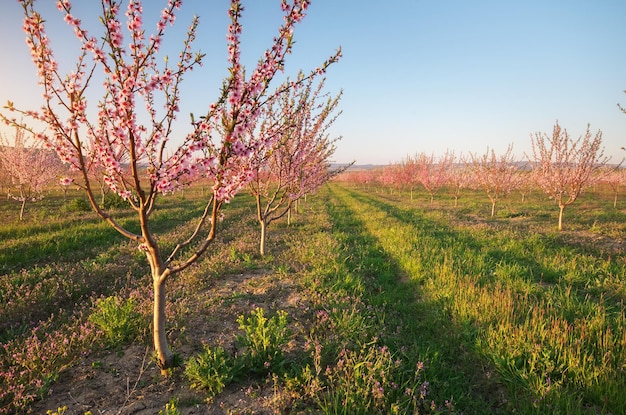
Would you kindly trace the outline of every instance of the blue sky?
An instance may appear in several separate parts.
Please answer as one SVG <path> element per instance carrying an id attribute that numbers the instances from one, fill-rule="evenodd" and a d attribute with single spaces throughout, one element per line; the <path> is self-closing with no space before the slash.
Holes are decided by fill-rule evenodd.
<path id="1" fill-rule="evenodd" d="M 626 155 L 619 147 L 626 146 L 626 115 L 618 110 L 617 103 L 626 104 L 626 55 L 623 44 L 626 39 L 626 2 L 622 0 L 537 0 L 515 1 L 491 0 L 397 0 L 393 2 L 345 0 L 312 0 L 308 16 L 295 30 L 295 50 L 286 63 L 288 75 L 317 66 L 340 46 L 343 50 L 343 60 L 329 68 L 326 89 L 334 94 L 343 89 L 342 114 L 329 133 L 341 137 L 334 159 L 339 162 L 387 164 L 419 152 L 440 154 L 453 149 L 457 154 L 484 153 L 488 147 L 502 153 L 510 143 L 519 158 L 530 152 L 530 133 L 551 132 L 556 119 L 575 138 L 583 133 L 590 122 L 592 131 L 602 130 L 605 151 L 617 161 Z M 168 34 L 167 45 L 178 46 L 192 14 L 200 14 L 201 26 L 197 46 L 207 54 L 204 67 L 188 78 L 183 97 L 181 120 L 191 111 L 201 113 L 216 96 L 225 73 L 225 37 L 227 0 L 185 0 L 174 31 Z M 9 99 L 22 108 L 38 108 L 40 95 L 21 30 L 21 8 L 16 0 L 0 0 L 2 11 L 0 15 L 0 52 L 4 58 L 0 70 L 0 103 Z M 279 0 L 245 1 L 243 46 L 244 60 L 253 65 L 262 51 L 270 45 L 272 36 L 280 23 Z M 67 33 L 51 0 L 38 0 L 50 25 L 48 31 L 60 59 L 72 50 L 72 35 Z M 74 0 L 77 15 L 85 21 L 97 21 L 98 0 Z M 165 1 L 153 0 L 145 4 L 148 21 L 151 7 L 158 13 Z"/>

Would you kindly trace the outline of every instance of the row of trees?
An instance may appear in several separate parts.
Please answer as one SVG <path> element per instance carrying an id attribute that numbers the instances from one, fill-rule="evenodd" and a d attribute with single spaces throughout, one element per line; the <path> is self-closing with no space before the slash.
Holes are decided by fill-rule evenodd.
<path id="1" fill-rule="evenodd" d="M 248 185 L 270 205 L 272 185 L 264 186 L 259 183 L 276 183 L 273 165 L 284 162 L 278 154 L 283 151 L 291 154 L 292 169 L 288 185 L 280 185 L 287 204 L 325 180 L 324 161 L 334 150 L 333 142 L 325 133 L 340 97 L 321 101 L 321 89 L 313 82 L 340 58 L 340 49 L 314 70 L 276 86 L 273 81 L 282 70 L 293 47 L 293 31 L 307 13 L 310 0 L 280 0 L 283 20 L 271 45 L 262 55 L 254 68 L 246 70 L 240 59 L 241 18 L 244 8 L 240 0 L 231 0 L 228 15 L 231 22 L 227 29 L 228 73 L 216 101 L 200 109 L 200 117 L 192 116 L 188 131 L 177 145 L 173 140 L 183 80 L 188 71 L 200 66 L 205 55 L 192 52 L 198 25 L 197 17 L 192 20 L 177 60 L 163 58 L 161 51 L 162 38 L 181 7 L 181 0 L 168 0 L 151 35 L 146 35 L 141 1 L 102 0 L 102 33 L 92 36 L 73 11 L 69 0 L 58 0 L 57 6 L 79 43 L 73 72 L 61 73 L 53 51 L 45 29 L 45 20 L 36 9 L 34 0 L 20 0 L 24 13 L 24 30 L 43 93 L 43 104 L 39 110 L 21 110 L 10 101 L 5 108 L 18 116 L 2 115 L 5 122 L 31 134 L 48 149 L 53 149 L 64 163 L 71 166 L 76 176 L 75 184 L 84 190 L 94 211 L 122 235 L 135 242 L 144 253 L 150 267 L 154 294 L 153 337 L 156 357 L 163 371 L 172 366 L 174 358 L 166 337 L 166 282 L 196 262 L 216 238 L 221 207 Z M 150 219 L 161 197 L 199 179 L 212 182 L 212 192 L 192 232 L 167 253 L 160 246 Z M 117 221 L 114 212 L 108 211 L 95 195 L 98 179 L 136 211 L 136 221 L 128 227 Z M 268 224 L 271 217 L 267 214 L 259 216 Z M 20 116 L 34 123 L 18 121 Z M 40 130 L 32 126 L 40 124 L 46 127 Z M 127 5 L 122 17 L 122 6 Z"/>
<path id="2" fill-rule="evenodd" d="M 489 149 L 483 154 L 470 153 L 468 157 L 456 155 L 450 151 L 439 157 L 422 153 L 406 157 L 399 163 L 390 165 L 378 170 L 350 172 L 344 176 L 345 180 L 366 184 L 375 182 L 392 188 L 409 190 L 412 198 L 414 188 L 420 185 L 428 192 L 432 200 L 439 190 L 445 187 L 449 188 L 454 196 L 456 205 L 462 189 L 468 188 L 483 190 L 491 201 L 491 216 L 495 215 L 497 203 L 504 196 L 518 189 L 523 197 L 535 184 L 555 201 L 559 208 L 558 230 L 562 230 L 563 214 L 565 207 L 575 202 L 585 188 L 599 181 L 607 182 L 615 192 L 615 205 L 620 186 L 626 182 L 626 175 L 620 170 L 606 166 L 610 158 L 605 156 L 601 143 L 602 134 L 599 130 L 593 135 L 588 125 L 586 132 L 577 139 L 573 139 L 566 130 L 556 122 L 551 135 L 539 132 L 531 135 L 532 147 L 532 154 L 523 161 L 516 160 L 513 151 L 513 146 L 509 145 L 504 153 L 498 155 L 493 149 Z"/>
<path id="3" fill-rule="evenodd" d="M 270 100 L 257 121 L 260 125 L 259 129 L 253 129 L 250 136 L 259 135 L 278 136 L 274 143 L 249 159 L 252 177 L 247 187 L 255 199 L 260 230 L 260 254 L 264 256 L 267 226 L 290 213 L 294 204 L 302 197 L 314 192 L 331 178 L 346 169 L 348 164 L 333 169 L 329 163 L 336 148 L 335 144 L 341 137 L 331 138 L 326 132 L 342 112 L 336 112 L 342 93 L 334 97 L 323 93 L 324 79 L 315 85 L 312 77 L 305 83 L 296 84 L 291 88 L 285 87 L 282 93 L 275 96 Z M 23 220 L 25 204 L 43 199 L 45 194 L 58 185 L 66 198 L 68 188 L 74 183 L 74 179 L 68 176 L 68 170 L 53 150 L 39 148 L 30 140 L 25 140 L 26 130 L 17 127 L 13 142 L 5 136 L 0 137 L 0 182 L 9 197 L 21 202 L 19 220 Z M 104 180 L 99 180 L 102 174 L 93 163 L 89 172 L 91 180 L 100 188 L 100 204 L 104 205 L 108 188 Z M 202 178 L 201 170 L 194 165 L 189 172 L 189 179 L 184 185 L 189 185 Z M 285 114 L 292 114 L 288 119 Z"/>
<path id="4" fill-rule="evenodd" d="M 276 133 L 276 126 L 280 127 L 277 142 L 265 151 L 254 154 L 250 160 L 250 165 L 253 175 L 248 187 L 255 199 L 257 216 L 260 227 L 260 254 L 265 255 L 265 244 L 267 227 L 273 222 L 290 213 L 294 203 L 304 196 L 315 191 L 333 176 L 338 174 L 345 168 L 331 169 L 330 160 L 335 150 L 335 144 L 341 137 L 332 138 L 327 134 L 328 129 L 342 112 L 336 112 L 341 97 L 341 93 L 336 96 L 326 96 L 323 92 L 324 80 L 316 85 L 310 79 L 279 95 L 265 107 L 266 115 L 261 118 L 258 134 L 270 136 Z M 284 114 L 288 115 L 287 121 Z"/>
<path id="5" fill-rule="evenodd" d="M 43 149 L 28 140 L 24 130 L 16 129 L 15 136 L 11 139 L 4 135 L 0 135 L 0 184 L 2 192 L 6 194 L 9 199 L 14 199 L 20 203 L 19 217 L 20 221 L 24 218 L 26 203 L 41 200 L 52 185 L 58 184 L 62 186 L 67 182 L 67 169 L 54 151 Z"/>

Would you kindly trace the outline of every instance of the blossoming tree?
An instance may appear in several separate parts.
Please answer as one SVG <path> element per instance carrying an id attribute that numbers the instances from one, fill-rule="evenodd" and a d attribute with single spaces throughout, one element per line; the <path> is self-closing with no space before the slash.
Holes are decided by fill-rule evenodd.
<path id="1" fill-rule="evenodd" d="M 618 198 L 623 186 L 626 182 L 626 170 L 618 168 L 612 168 L 610 169 L 603 169 L 603 171 L 600 171 L 600 175 L 595 179 L 599 182 L 607 185 L 610 189 L 613 194 L 613 208 L 617 207 Z"/>
<path id="2" fill-rule="evenodd" d="M 497 204 L 501 197 L 508 194 L 518 186 L 519 182 L 518 168 L 515 164 L 514 156 L 512 152 L 513 146 L 509 145 L 504 153 L 498 156 L 493 149 L 489 149 L 481 156 L 471 154 L 472 171 L 474 186 L 483 190 L 487 195 L 491 202 L 491 217 L 495 216 Z"/>
<path id="3" fill-rule="evenodd" d="M 256 201 L 257 209 L 257 219 L 261 227 L 260 254 L 265 256 L 265 243 L 268 225 L 289 213 L 294 202 L 309 193 L 313 192 L 333 176 L 346 169 L 330 170 L 330 157 L 335 153 L 335 142 L 340 138 L 329 138 L 327 131 L 341 113 L 334 114 L 341 98 L 341 93 L 334 97 L 323 98 L 324 79 L 315 86 L 312 78 L 307 81 L 277 96 L 267 110 L 258 134 L 267 136 L 266 140 L 273 136 L 278 137 L 274 145 L 265 152 L 251 159 L 251 167 L 254 172 L 254 178 L 250 182 L 249 188 Z"/>
<path id="4" fill-rule="evenodd" d="M 585 134 L 574 140 L 570 137 L 568 132 L 556 122 L 551 137 L 546 134 L 538 132 L 531 136 L 532 148 L 532 157 L 531 162 L 535 180 L 542 190 L 555 200 L 559 207 L 558 230 L 562 230 L 562 220 L 565 207 L 573 203 L 587 186 L 591 184 L 593 173 L 607 164 L 609 158 L 604 155 L 604 151 L 601 147 L 602 133 L 599 129 L 593 137 L 588 124 Z"/>
<path id="5" fill-rule="evenodd" d="M 451 151 L 448 153 L 451 160 L 450 169 L 448 173 L 448 182 L 447 184 L 454 199 L 454 207 L 459 207 L 459 198 L 463 189 L 467 189 L 472 183 L 471 165 L 465 158 L 463 154 L 459 155 L 458 159 L 454 152 Z"/>
<path id="6" fill-rule="evenodd" d="M 419 178 L 419 166 L 417 163 L 417 156 L 413 157 L 411 156 L 407 156 L 402 159 L 397 168 L 398 180 L 400 180 L 405 186 L 409 188 L 410 196 L 410 200 L 413 201 L 414 191 L 415 187 L 420 183 Z"/>
<path id="7" fill-rule="evenodd" d="M 19 216 L 19 221 L 23 220 L 27 202 L 34 202 L 43 198 L 45 189 L 57 178 L 63 167 L 61 162 L 53 151 L 39 148 L 29 144 L 24 130 L 17 129 L 12 143 L 4 136 L 0 136 L 0 167 L 8 179 L 8 196 L 21 204 Z"/>
<path id="8" fill-rule="evenodd" d="M 443 186 L 448 183 L 449 178 L 448 178 L 454 159 L 453 153 L 447 150 L 444 155 L 438 158 L 435 157 L 434 154 L 429 155 L 422 153 L 416 155 L 416 164 L 418 167 L 417 172 L 419 181 L 429 194 L 430 196 L 430 202 L 433 203 L 434 197 Z"/>
<path id="9" fill-rule="evenodd" d="M 73 29 L 80 46 L 74 72 L 62 75 L 46 33 L 43 17 L 35 10 L 35 0 L 21 0 L 25 15 L 24 28 L 43 92 L 44 103 L 39 110 L 19 110 L 9 101 L 7 109 L 47 125 L 43 133 L 4 114 L 4 121 L 31 131 L 48 147 L 55 149 L 63 161 L 79 172 L 80 180 L 75 183 L 83 188 L 95 212 L 120 233 L 136 243 L 145 254 L 150 267 L 154 294 L 153 338 L 156 357 L 163 371 L 173 365 L 173 354 L 168 344 L 165 331 L 166 281 L 192 264 L 205 252 L 215 238 L 220 210 L 253 176 L 248 163 L 251 156 L 273 144 L 273 138 L 260 137 L 255 140 L 244 140 L 246 133 L 255 123 L 265 102 L 275 93 L 271 81 L 284 65 L 285 59 L 292 49 L 293 29 L 305 16 L 310 0 L 280 0 L 284 21 L 270 48 L 266 50 L 252 70 L 247 72 L 240 61 L 241 16 L 244 8 L 239 0 L 232 0 L 228 11 L 231 21 L 227 33 L 229 72 L 218 99 L 207 107 L 199 118 L 192 117 L 189 133 L 175 146 L 171 139 L 179 106 L 181 86 L 185 74 L 202 63 L 203 55 L 191 51 L 199 19 L 193 18 L 178 59 L 173 65 L 159 55 L 162 39 L 168 25 L 173 25 L 182 0 L 168 0 L 157 22 L 154 34 L 147 36 L 143 21 L 143 8 L 140 0 L 129 0 L 124 17 L 120 16 L 122 1 L 102 0 L 102 38 L 91 36 L 74 14 L 69 0 L 58 0 L 57 5 L 65 20 Z M 166 254 L 160 246 L 151 222 L 151 216 L 157 208 L 160 195 L 172 192 L 193 178 L 208 178 L 213 184 L 211 196 L 192 233 Z M 136 213 L 136 232 L 125 227 L 97 201 L 92 186 L 92 171 L 102 171 L 105 184 L 126 201 Z M 103 83 L 95 110 L 88 109 L 88 99 L 94 95 L 96 71 L 102 71 Z M 339 50 L 302 80 L 321 74 L 341 56 Z"/>

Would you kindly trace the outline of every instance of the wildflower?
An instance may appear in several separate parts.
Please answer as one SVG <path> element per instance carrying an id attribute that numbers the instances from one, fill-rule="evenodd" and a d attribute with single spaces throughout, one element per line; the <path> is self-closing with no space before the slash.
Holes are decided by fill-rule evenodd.
<path id="1" fill-rule="evenodd" d="M 420 394 L 420 399 L 424 399 L 427 395 L 428 393 L 429 383 L 430 382 L 426 381 L 421 384 L 419 392 Z"/>

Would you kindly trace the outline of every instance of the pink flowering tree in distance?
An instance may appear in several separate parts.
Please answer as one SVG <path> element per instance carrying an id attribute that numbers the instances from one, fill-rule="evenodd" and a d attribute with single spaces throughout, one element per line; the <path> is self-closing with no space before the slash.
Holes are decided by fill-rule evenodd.
<path id="1" fill-rule="evenodd" d="M 26 203 L 41 200 L 44 196 L 44 192 L 58 177 L 63 170 L 63 166 L 58 156 L 53 151 L 41 148 L 28 142 L 26 131 L 18 128 L 15 133 L 13 142 L 4 136 L 0 136 L 0 169 L 4 170 L 5 174 L 8 179 L 8 196 L 20 203 L 19 221 L 23 221 Z"/>
<path id="2" fill-rule="evenodd" d="M 398 178 L 405 186 L 409 188 L 410 195 L 410 199 L 412 202 L 414 194 L 414 189 L 420 184 L 419 177 L 419 167 L 417 163 L 417 156 L 407 156 L 402 159 L 398 166 Z"/>
<path id="3" fill-rule="evenodd" d="M 599 130 L 593 135 L 588 124 L 585 134 L 575 140 L 570 137 L 569 133 L 556 122 L 551 136 L 540 132 L 531 135 L 532 151 L 532 156 L 530 160 L 536 182 L 542 190 L 555 200 L 559 207 L 558 230 L 563 230 L 562 223 L 564 208 L 576 201 L 585 188 L 591 184 L 593 177 L 593 173 L 603 168 L 610 159 L 604 155 L 604 151 L 601 145 L 603 133 Z"/>
<path id="4" fill-rule="evenodd" d="M 626 170 L 619 168 L 612 168 L 608 169 L 602 169 L 599 173 L 598 182 L 607 185 L 610 189 L 613 195 L 613 207 L 616 208 L 617 207 L 618 197 L 622 190 L 623 185 L 626 184 Z"/>
<path id="5" fill-rule="evenodd" d="M 74 180 L 70 177 L 62 177 L 59 181 L 59 186 L 60 184 L 63 194 L 64 200 L 68 199 L 67 198 L 67 192 Z"/>
<path id="6" fill-rule="evenodd" d="M 447 185 L 450 192 L 454 198 L 454 207 L 458 207 L 458 201 L 463 190 L 469 188 L 472 182 L 471 166 L 462 154 L 457 157 L 453 151 L 448 152 L 450 159 L 450 165 L 447 177 Z"/>
<path id="7" fill-rule="evenodd" d="M 473 182 L 475 187 L 483 190 L 487 195 L 491 203 L 491 217 L 495 216 L 497 203 L 504 196 L 512 192 L 518 186 L 519 182 L 518 168 L 515 163 L 513 152 L 513 145 L 511 144 L 504 153 L 498 156 L 493 149 L 488 149 L 482 156 L 470 154 L 472 167 Z"/>
<path id="8" fill-rule="evenodd" d="M 451 152 L 447 151 L 444 155 L 438 158 L 434 156 L 434 154 L 429 155 L 422 153 L 416 155 L 417 174 L 419 181 L 429 194 L 431 204 L 434 200 L 434 197 L 443 186 L 447 184 L 450 171 L 454 158 Z"/>
<path id="9" fill-rule="evenodd" d="M 315 86 L 311 77 L 306 83 L 301 83 L 290 89 L 283 88 L 284 92 L 274 97 L 260 118 L 260 129 L 251 132 L 251 140 L 263 135 L 265 140 L 274 140 L 274 145 L 266 148 L 264 152 L 258 152 L 250 159 L 253 178 L 249 184 L 249 188 L 256 201 L 257 209 L 257 219 L 260 225 L 260 254 L 265 256 L 265 244 L 268 225 L 290 213 L 293 203 L 305 195 L 315 191 L 332 176 L 346 169 L 345 168 L 330 170 L 330 159 L 335 149 L 335 143 L 339 138 L 331 139 L 326 132 L 341 113 L 334 114 L 340 100 L 341 93 L 334 97 L 325 98 L 323 93 L 324 79 Z"/>
<path id="10" fill-rule="evenodd" d="M 5 115 L 5 121 L 31 131 L 77 171 L 80 177 L 75 183 L 84 189 L 94 211 L 120 233 L 136 243 L 145 254 L 150 267 L 154 292 L 153 335 L 156 357 L 163 371 L 173 365 L 174 357 L 167 341 L 165 330 L 166 281 L 192 264 L 205 252 L 215 237 L 220 209 L 254 177 L 248 163 L 251 156 L 273 144 L 273 137 L 260 136 L 256 139 L 246 140 L 246 134 L 255 123 L 265 102 L 276 92 L 270 89 L 272 80 L 283 67 L 286 56 L 293 49 L 292 34 L 295 25 L 303 19 L 309 5 L 309 0 L 280 1 L 285 20 L 270 48 L 266 50 L 252 70 L 246 71 L 240 60 L 241 15 L 244 9 L 239 0 L 232 0 L 228 11 L 231 21 L 227 33 L 229 72 L 217 100 L 200 111 L 205 111 L 198 119 L 192 117 L 189 133 L 175 146 L 170 140 L 179 108 L 181 82 L 186 73 L 201 63 L 203 55 L 191 51 L 199 19 L 193 18 L 177 61 L 172 64 L 159 54 L 163 36 L 181 6 L 181 0 L 168 0 L 157 22 L 154 34 L 147 36 L 142 17 L 142 3 L 138 0 L 120 1 L 102 0 L 102 21 L 104 33 L 100 38 L 91 35 L 74 15 L 69 0 L 59 0 L 57 5 L 65 20 L 73 29 L 80 46 L 74 71 L 62 75 L 46 33 L 42 16 L 36 11 L 34 0 L 21 0 L 25 15 L 24 28 L 43 92 L 44 102 L 40 110 L 18 111 L 10 101 L 6 108 L 47 126 L 43 132 L 36 132 L 33 127 Z M 168 254 L 162 251 L 150 221 L 160 196 L 174 191 L 191 178 L 206 178 L 214 184 L 204 211 L 188 238 L 179 242 Z M 126 228 L 96 200 L 92 186 L 92 172 L 99 172 L 110 190 L 127 201 L 137 214 L 134 228 Z M 340 55 L 339 51 L 301 80 L 322 74 Z M 102 90 L 95 91 L 96 71 L 102 71 Z M 88 98 L 100 93 L 101 98 L 93 109 L 88 106 Z M 123 18 L 121 9 L 123 2 L 128 4 Z"/>
<path id="11" fill-rule="evenodd" d="M 388 187 L 390 195 L 393 195 L 394 189 L 401 190 L 404 185 L 405 187 L 405 173 L 400 164 L 388 164 L 379 170 L 378 173 L 377 180 L 382 187 Z"/>

